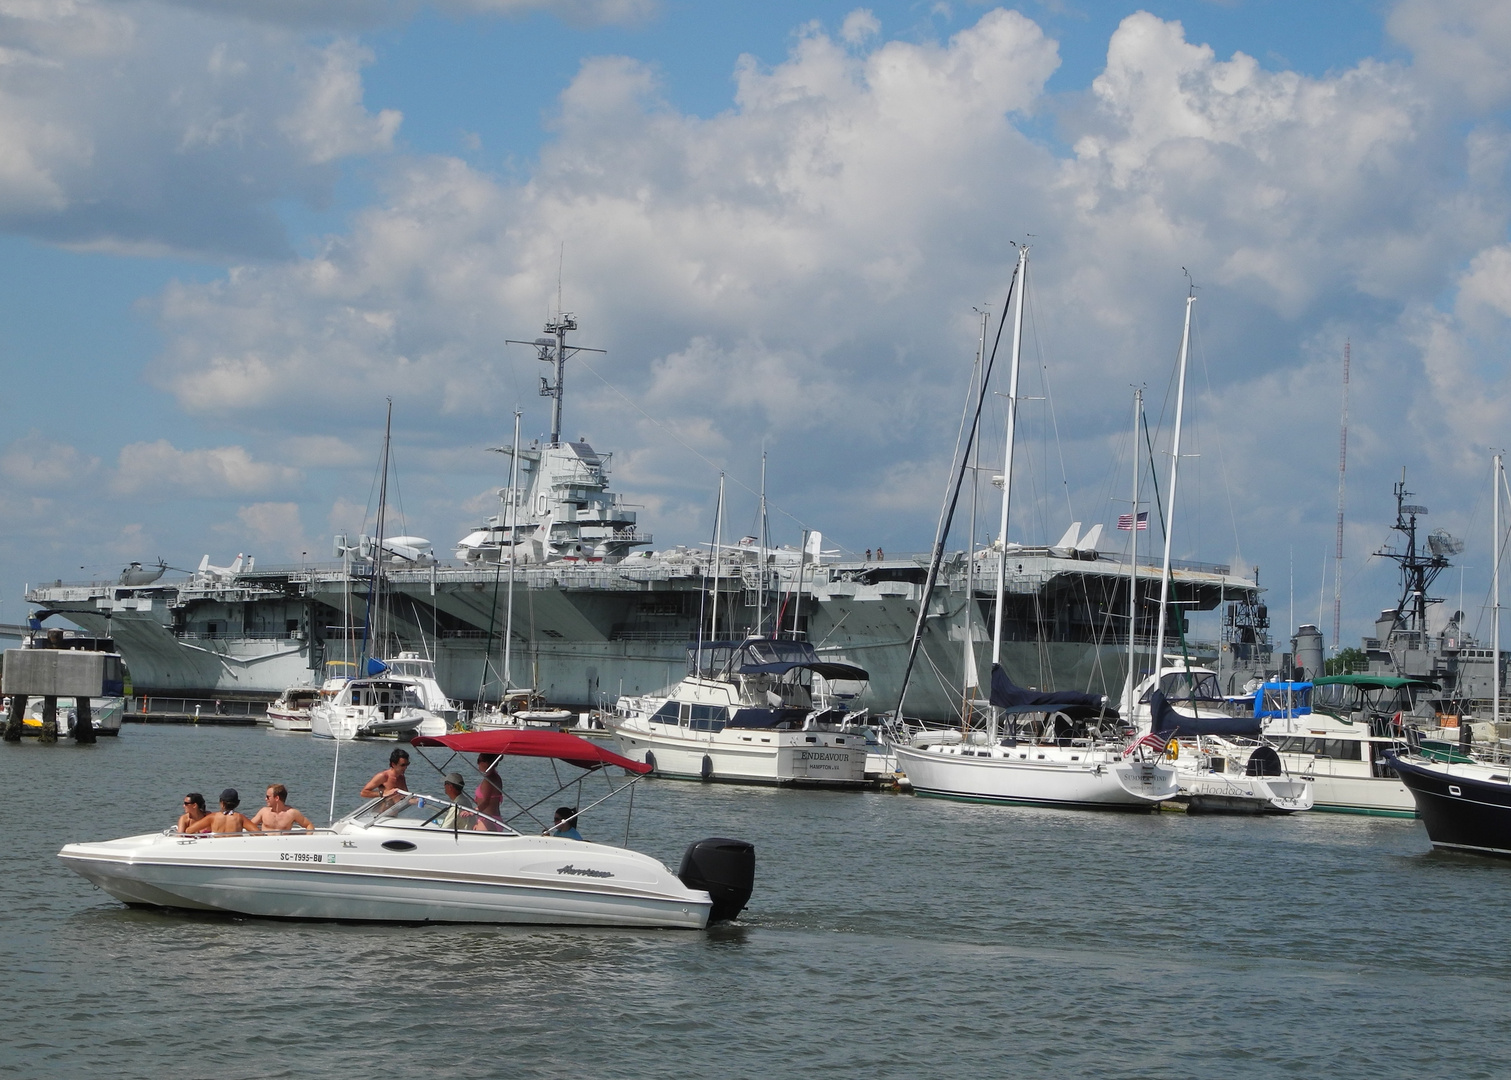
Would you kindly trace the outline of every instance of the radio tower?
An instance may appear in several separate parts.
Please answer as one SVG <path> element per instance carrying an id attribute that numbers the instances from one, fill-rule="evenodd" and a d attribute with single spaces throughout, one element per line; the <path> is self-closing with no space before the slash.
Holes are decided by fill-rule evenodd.
<path id="1" fill-rule="evenodd" d="M 1341 627 L 1341 593 L 1344 532 L 1346 458 L 1348 419 L 1348 402 L 1350 357 L 1350 342 L 1346 339 L 1344 351 L 1342 405 L 1340 436 L 1338 499 L 1336 531 L 1334 599 L 1332 650 L 1334 655 L 1338 655 Z"/>

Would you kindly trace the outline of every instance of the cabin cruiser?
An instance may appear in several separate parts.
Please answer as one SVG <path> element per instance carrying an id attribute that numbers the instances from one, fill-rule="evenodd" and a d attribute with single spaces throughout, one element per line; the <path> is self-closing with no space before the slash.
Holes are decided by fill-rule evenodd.
<path id="1" fill-rule="evenodd" d="M 1012 803 L 1082 809 L 1149 809 L 1177 794 L 1174 769 L 1156 749 L 1130 744 L 1103 726 L 1105 718 L 1117 719 L 1100 696 L 1068 691 L 1038 691 L 1013 685 L 1000 664 L 993 664 L 990 700 L 974 702 L 985 727 L 962 732 L 919 731 L 892 746 L 896 761 L 917 795 L 966 801 Z"/>
<path id="2" fill-rule="evenodd" d="M 101 842 L 67 844 L 58 854 L 65 864 L 124 903 L 275 918 L 412 922 L 513 923 L 573 926 L 703 928 L 712 921 L 734 918 L 748 901 L 753 881 L 754 848 L 743 841 L 715 838 L 692 843 L 677 875 L 651 856 L 623 848 L 551 834 L 550 823 L 522 824 L 523 811 L 508 820 L 490 816 L 462 803 L 403 789 L 369 801 L 328 828 L 292 832 L 184 835 L 172 830 Z M 611 766 L 630 775 L 604 799 L 630 788 L 649 768 L 589 742 L 557 732 L 466 733 L 418 738 L 413 745 L 466 754 L 543 757 L 583 770 L 558 788 L 558 793 Z"/>
<path id="3" fill-rule="evenodd" d="M 1405 749 L 1406 718 L 1412 716 L 1415 700 L 1437 690 L 1438 684 L 1424 679 L 1359 673 L 1322 676 L 1314 680 L 1306 708 L 1289 710 L 1273 700 L 1262 727 L 1266 738 L 1276 746 L 1287 769 L 1313 781 L 1315 810 L 1395 817 L 1416 817 L 1418 806 L 1390 759 L 1390 752 Z"/>
<path id="4" fill-rule="evenodd" d="M 866 670 L 847 663 L 821 659 L 811 643 L 758 638 L 706 642 L 688 647 L 689 675 L 662 694 L 621 697 L 607 722 L 624 754 L 648 765 L 660 776 L 728 782 L 850 788 L 866 785 L 866 733 L 846 726 L 846 706 L 815 697 L 814 678 L 852 682 L 867 680 Z"/>
<path id="5" fill-rule="evenodd" d="M 422 707 L 442 719 L 448 729 L 466 718 L 466 712 L 446 696 L 436 677 L 435 662 L 414 651 L 402 651 L 395 657 L 381 661 L 386 677 L 413 687 Z"/>
<path id="6" fill-rule="evenodd" d="M 298 685 L 286 688 L 277 699 L 268 705 L 266 713 L 270 726 L 275 730 L 286 732 L 311 732 L 310 710 L 320 701 L 320 688 L 307 685 Z"/>
<path id="7" fill-rule="evenodd" d="M 340 741 L 380 738 L 410 738 L 416 735 L 444 735 L 448 727 L 444 719 L 425 708 L 419 690 L 413 682 L 376 675 L 363 678 L 348 679 L 333 687 L 329 685 L 322 689 L 321 698 L 310 710 L 310 728 L 312 736 Z"/>
<path id="8" fill-rule="evenodd" d="M 542 729 L 560 730 L 577 719 L 576 714 L 569 710 L 549 707 L 540 692 L 529 689 L 514 689 L 506 692 L 499 705 L 480 709 L 471 717 L 471 726 L 476 730 L 537 728 Z"/>
<path id="9" fill-rule="evenodd" d="M 1300 768 L 1289 768 L 1286 759 L 1264 740 L 1263 696 L 1259 691 L 1233 696 L 1222 695 L 1215 670 L 1182 663 L 1171 656 L 1156 675 L 1150 674 L 1130 687 L 1125 683 L 1124 712 L 1130 724 L 1142 732 L 1168 734 L 1167 754 L 1175 764 L 1181 799 L 1194 812 L 1283 814 L 1310 809 L 1315 805 L 1314 787 Z M 1308 684 L 1298 684 L 1292 711 L 1299 714 Z"/>

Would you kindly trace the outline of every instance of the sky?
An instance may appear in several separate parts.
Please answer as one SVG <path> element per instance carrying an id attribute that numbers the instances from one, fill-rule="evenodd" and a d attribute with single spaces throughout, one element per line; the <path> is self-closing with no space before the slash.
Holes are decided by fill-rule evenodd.
<path id="1" fill-rule="evenodd" d="M 604 0 L 0 0 L 0 624 L 21 619 L 28 582 L 113 578 L 129 560 L 226 564 L 243 551 L 264 566 L 330 559 L 332 534 L 369 530 L 387 399 L 392 399 L 397 526 L 444 552 L 494 509 L 514 408 L 530 438 L 550 428 L 530 340 L 558 305 L 575 314 L 586 353 L 568 364 L 564 433 L 612 454 L 612 479 L 660 547 L 708 540 L 719 472 L 729 477 L 728 531 L 752 532 L 764 451 L 774 540 L 795 544 L 806 527 L 841 552 L 927 550 L 942 501 L 985 309 L 998 319 L 1018 248 L 1031 247 L 1010 540 L 1039 544 L 1128 510 L 1133 387 L 1142 385 L 1164 491 L 1184 297 L 1197 290 L 1173 552 L 1260 576 L 1277 630 L 1319 620 L 1331 642 L 1344 344 L 1351 349 L 1342 634 L 1350 646 L 1397 597 L 1393 564 L 1371 555 L 1388 542 L 1401 470 L 1427 525 L 1466 538 L 1466 551 L 1436 592 L 1488 637 L 1491 452 L 1506 445 L 1511 297 L 1511 6 L 1462 0 L 1315 3 L 897 2 Z M 983 451 L 1001 459 L 1004 384 L 990 397 Z M 995 491 L 981 485 L 976 538 L 994 533 Z"/>

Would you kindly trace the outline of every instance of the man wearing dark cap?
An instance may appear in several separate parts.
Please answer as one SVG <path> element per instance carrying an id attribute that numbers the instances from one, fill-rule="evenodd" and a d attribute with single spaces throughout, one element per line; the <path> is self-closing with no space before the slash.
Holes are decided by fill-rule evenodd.
<path id="1" fill-rule="evenodd" d="M 236 810 L 240 800 L 238 792 L 233 788 L 227 788 L 221 793 L 220 800 L 221 812 L 207 815 L 185 831 L 200 833 L 231 834 L 262 831 L 253 822 Z"/>

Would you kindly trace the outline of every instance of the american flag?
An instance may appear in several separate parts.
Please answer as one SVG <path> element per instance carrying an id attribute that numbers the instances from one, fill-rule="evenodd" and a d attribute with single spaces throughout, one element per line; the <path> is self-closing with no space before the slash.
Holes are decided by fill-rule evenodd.
<path id="1" fill-rule="evenodd" d="M 1167 733 L 1163 734 L 1150 732 L 1127 746 L 1121 754 L 1125 758 L 1131 756 L 1143 747 L 1149 747 L 1156 756 L 1163 754 L 1171 740 L 1171 734 Z"/>
<path id="2" fill-rule="evenodd" d="M 1122 531 L 1132 531 L 1134 527 L 1134 514 L 1121 514 L 1118 519 L 1117 530 Z M 1137 530 L 1142 531 L 1148 531 L 1148 511 L 1137 513 Z"/>

